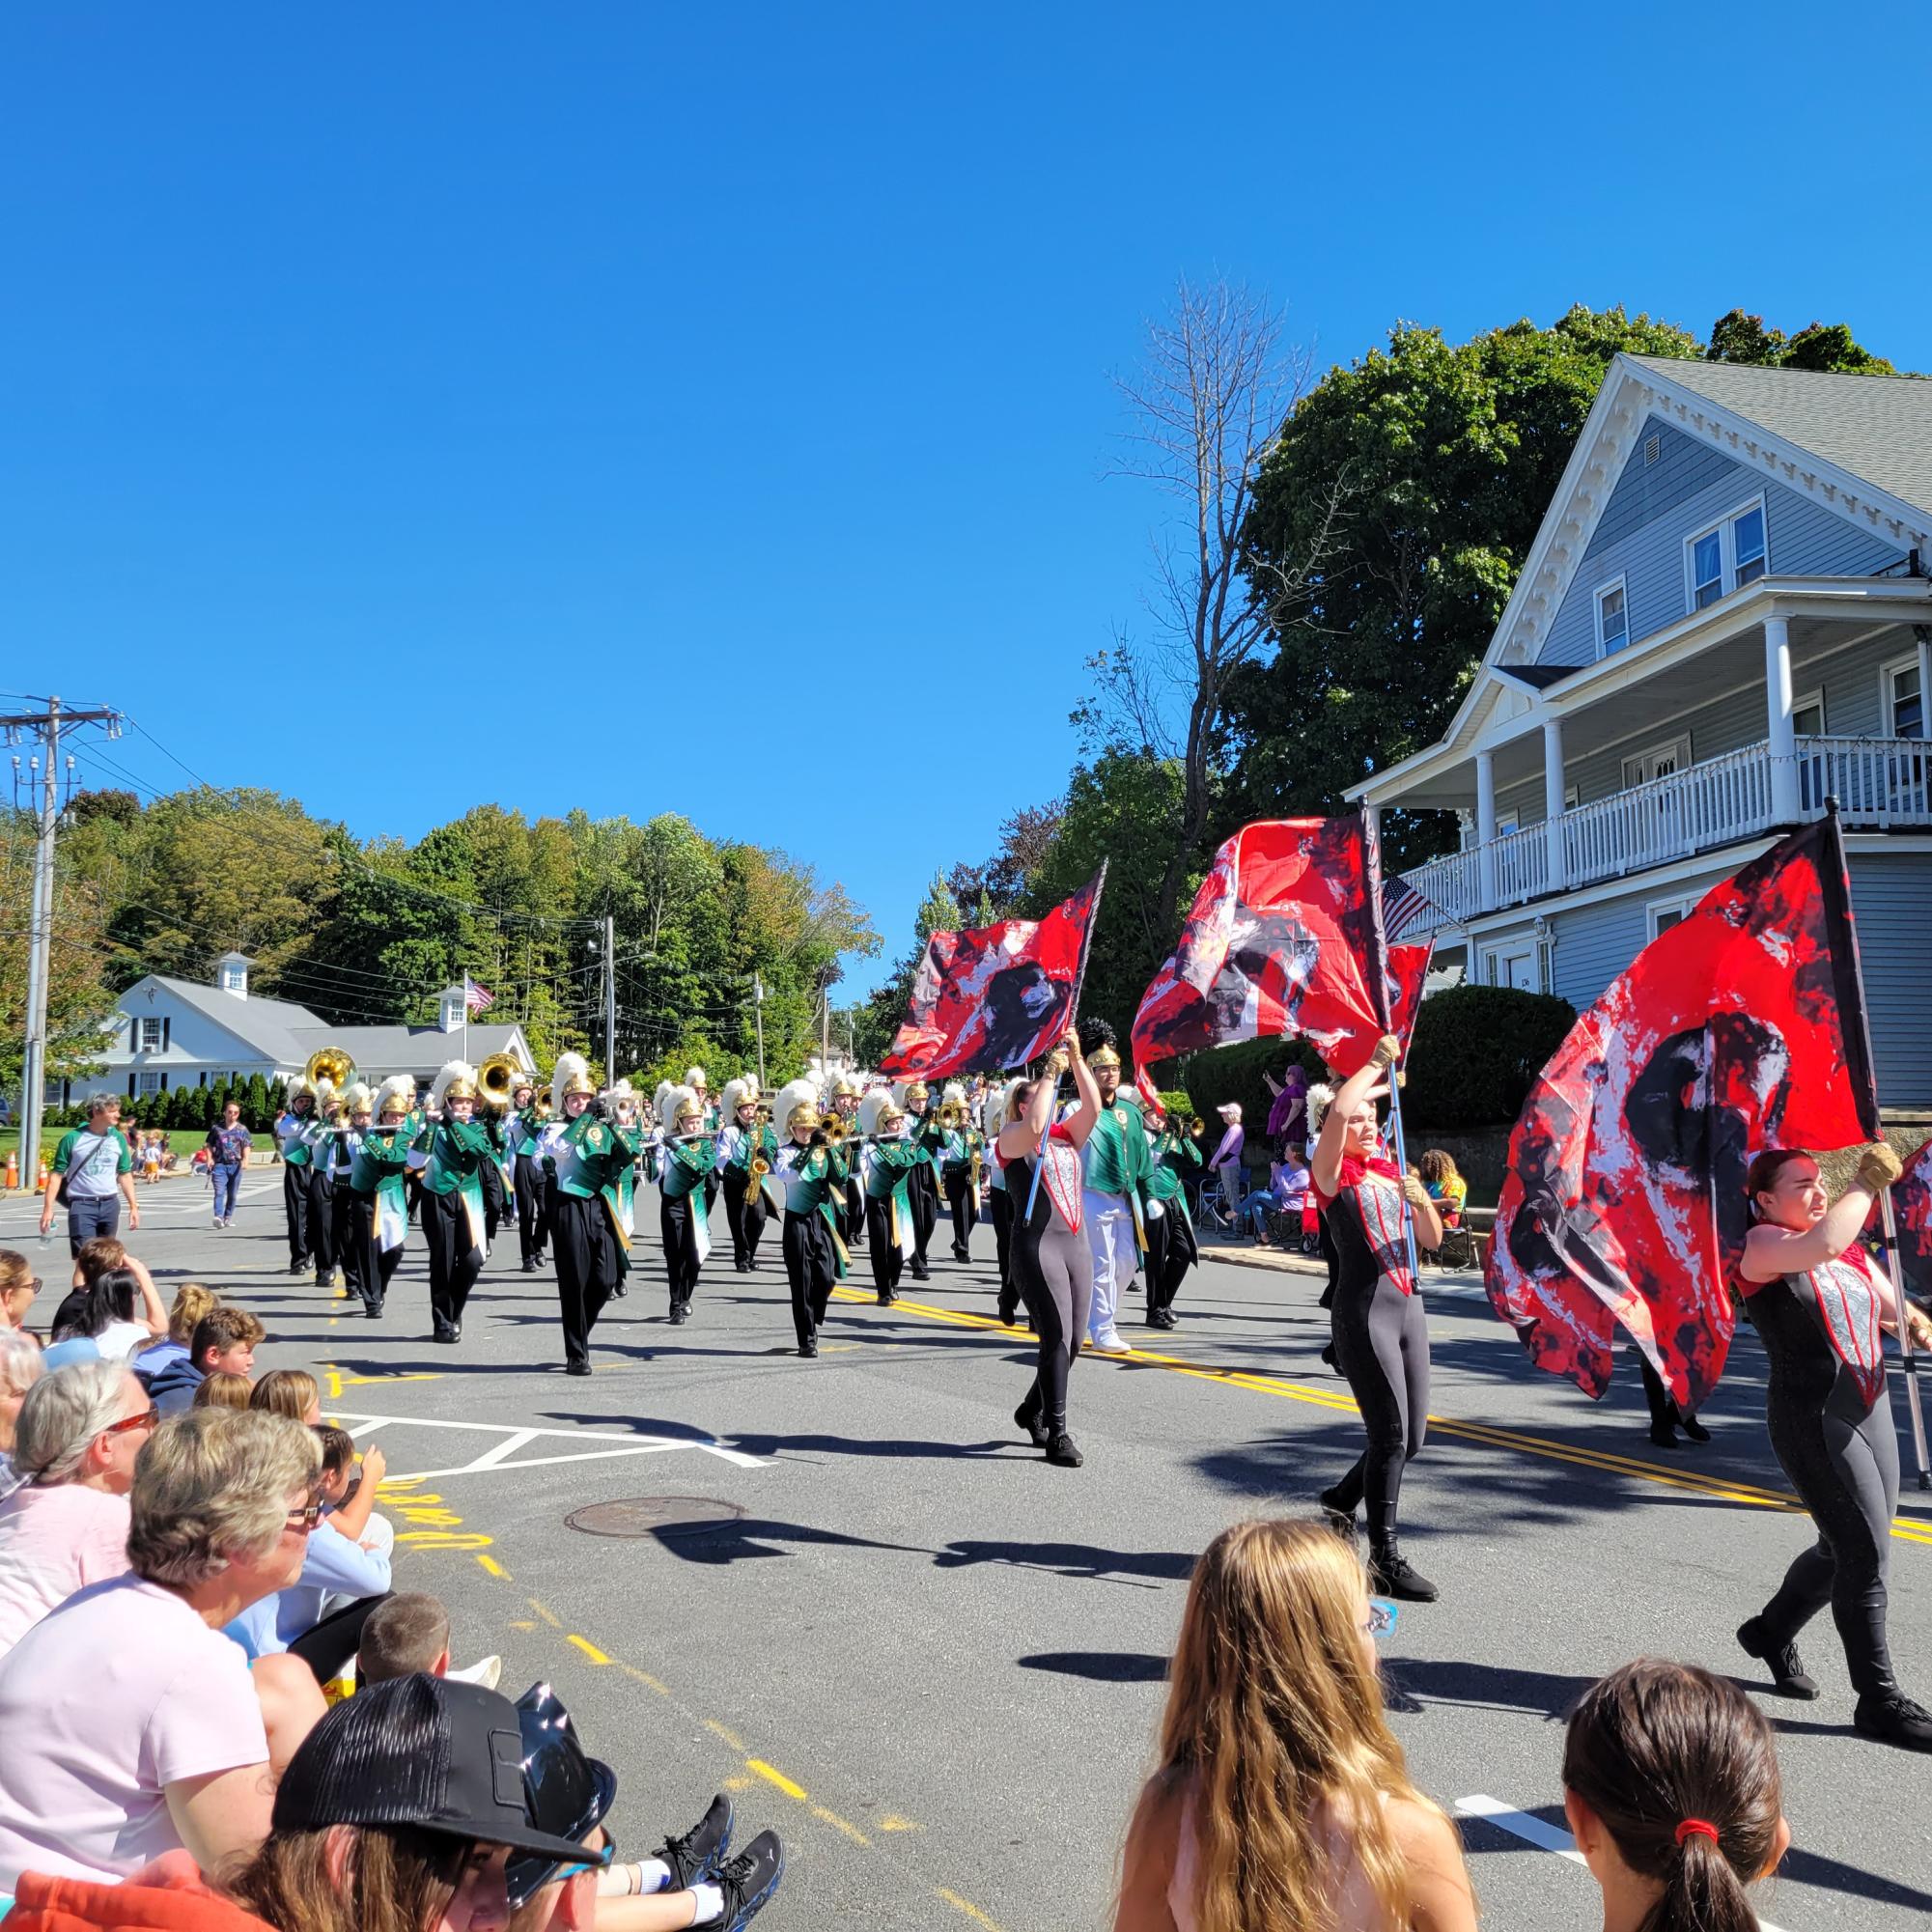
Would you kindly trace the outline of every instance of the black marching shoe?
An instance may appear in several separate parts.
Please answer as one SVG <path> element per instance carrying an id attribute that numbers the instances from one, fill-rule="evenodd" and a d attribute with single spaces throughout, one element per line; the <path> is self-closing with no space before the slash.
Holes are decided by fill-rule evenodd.
<path id="1" fill-rule="evenodd" d="M 1774 1646 L 1769 1640 L 1760 1616 L 1750 1618 L 1737 1629 L 1736 1638 L 1741 1648 L 1749 1655 L 1765 1664 L 1772 1673 L 1774 1694 L 1808 1701 L 1816 1699 L 1820 1694 L 1818 1685 L 1804 1668 L 1795 1641 Z"/>
<path id="2" fill-rule="evenodd" d="M 929 1281 L 931 1277 L 929 1266 L 923 1262 L 914 1260 L 910 1266 L 910 1272 L 914 1279 L 921 1282 Z"/>
<path id="3" fill-rule="evenodd" d="M 538 1265 L 534 1256 L 525 1256 L 521 1265 L 521 1272 L 527 1274 L 538 1273 Z"/>
<path id="4" fill-rule="evenodd" d="M 1372 1551 L 1368 1561 L 1368 1581 L 1373 1592 L 1402 1601 L 1427 1603 L 1437 1601 L 1439 1593 L 1436 1585 L 1414 1568 L 1391 1544 L 1381 1551 Z"/>
<path id="5" fill-rule="evenodd" d="M 292 1276 L 299 1276 L 307 1272 L 307 1264 L 305 1260 L 293 1262 L 287 1273 Z"/>
<path id="6" fill-rule="evenodd" d="M 434 1328 L 433 1340 L 435 1344 L 444 1345 L 454 1344 L 459 1338 L 458 1330 L 450 1325 L 439 1323 Z"/>
<path id="7" fill-rule="evenodd" d="M 1648 1433 L 1651 1443 L 1661 1448 L 1673 1449 L 1679 1445 L 1674 1424 L 1668 1418 L 1659 1418 L 1651 1422 Z"/>
<path id="8" fill-rule="evenodd" d="M 752 1839 L 743 1852 L 724 1864 L 714 1880 L 723 1895 L 723 1912 L 713 1923 L 717 1932 L 741 1932 L 776 1890 L 785 1870 L 785 1854 L 776 1834 L 769 1831 Z"/>
<path id="9" fill-rule="evenodd" d="M 1326 1522 L 1330 1528 L 1353 1548 L 1356 1546 L 1358 1530 L 1357 1517 L 1354 1508 L 1343 1508 L 1334 1488 L 1320 1493 L 1318 1499 Z"/>
<path id="10" fill-rule="evenodd" d="M 814 1336 L 801 1344 L 798 1349 L 799 1356 L 804 1358 L 816 1358 L 819 1354 L 818 1340 Z"/>
<path id="11" fill-rule="evenodd" d="M 1680 1423 L 1687 1437 L 1694 1443 L 1708 1443 L 1712 1439 L 1711 1432 L 1699 1422 L 1694 1414 L 1687 1412 L 1680 1414 Z"/>
<path id="12" fill-rule="evenodd" d="M 1028 1434 L 1035 1447 L 1046 1451 L 1051 1440 L 1051 1432 L 1047 1425 L 1040 1408 L 1023 1401 L 1015 1412 L 1014 1418 L 1017 1425 Z"/>
<path id="13" fill-rule="evenodd" d="M 384 1313 L 384 1304 L 380 1300 L 365 1302 L 365 1312 L 368 1319 L 378 1320 L 382 1318 Z"/>
<path id="14" fill-rule="evenodd" d="M 574 1358 L 566 1361 L 565 1369 L 566 1375 L 583 1377 L 592 1375 L 592 1367 L 588 1358 Z"/>
<path id="15" fill-rule="evenodd" d="M 681 1891 L 713 1879 L 728 1854 L 735 1813 L 729 1797 L 718 1793 L 698 1824 L 683 1836 L 668 1836 L 656 1856 L 671 1869 L 672 1883 L 666 1890 Z"/>
<path id="16" fill-rule="evenodd" d="M 970 1260 L 969 1250 L 955 1243 L 951 1249 L 953 1258 L 960 1263 L 968 1264 Z"/>
<path id="17" fill-rule="evenodd" d="M 670 1307 L 668 1319 L 671 1325 L 682 1325 L 686 1321 L 687 1317 L 686 1306 L 681 1302 L 674 1302 Z"/>
<path id="18" fill-rule="evenodd" d="M 1862 1695 L 1855 1708 L 1854 1726 L 1861 1734 L 1913 1750 L 1932 1752 L 1932 1714 L 1895 1689 L 1882 1695 Z"/>
<path id="19" fill-rule="evenodd" d="M 1045 1456 L 1050 1464 L 1066 1468 L 1079 1468 L 1083 1466 L 1083 1457 L 1071 1437 L 1063 1430 L 1051 1435 L 1046 1445 Z"/>

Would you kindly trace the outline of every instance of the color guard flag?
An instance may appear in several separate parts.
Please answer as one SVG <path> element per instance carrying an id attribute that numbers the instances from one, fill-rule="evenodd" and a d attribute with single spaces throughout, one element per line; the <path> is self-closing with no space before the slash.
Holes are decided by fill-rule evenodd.
<path id="1" fill-rule="evenodd" d="M 1928 1139 L 1907 1160 L 1902 1176 L 1891 1190 L 1897 1223 L 1900 1264 L 1908 1292 L 1920 1300 L 1932 1295 L 1932 1139 Z"/>
<path id="2" fill-rule="evenodd" d="M 1364 1063 L 1384 1029 L 1371 990 L 1368 963 L 1376 951 L 1364 821 L 1354 817 L 1261 822 L 1248 826 L 1222 845 L 1190 910 L 1179 943 L 1142 997 L 1131 1036 L 1136 1065 L 1240 1041 L 1302 1037 L 1344 1078 Z M 1430 955 L 1429 946 L 1388 947 L 1388 999 L 1398 1038 L 1408 1038 Z"/>
<path id="3" fill-rule="evenodd" d="M 1005 1072 L 1050 1052 L 1074 1020 L 1094 915 L 1106 871 L 1105 865 L 1088 883 L 1039 921 L 1006 920 L 985 928 L 931 934 L 913 984 L 910 1011 L 880 1069 L 896 1078 L 938 1078 L 977 1072 Z"/>
<path id="4" fill-rule="evenodd" d="M 1595 1399 L 1608 1388 L 1619 1327 L 1644 1352 L 1680 1403 L 1694 1410 L 1718 1384 L 1736 1322 L 1731 1283 L 1750 1219 L 1743 1179 L 1750 1157 L 1768 1147 L 1835 1150 L 1873 1138 L 1879 1126 L 1841 843 L 1834 817 L 1792 835 L 1708 893 L 1687 919 L 1660 935 L 1579 1020 L 1533 1087 L 1513 1134 L 1485 1279 L 1490 1299 L 1539 1366 L 1569 1377 Z"/>

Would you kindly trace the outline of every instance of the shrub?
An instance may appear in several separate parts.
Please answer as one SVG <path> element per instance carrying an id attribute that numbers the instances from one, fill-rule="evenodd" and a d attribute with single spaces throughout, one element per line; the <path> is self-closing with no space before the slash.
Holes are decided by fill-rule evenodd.
<path id="1" fill-rule="evenodd" d="M 1232 1102 L 1240 1105 L 1250 1144 L 1264 1135 L 1274 1098 L 1265 1076 L 1281 1081 L 1290 1063 L 1302 1063 L 1311 1082 L 1326 1078 L 1320 1056 L 1302 1041 L 1267 1040 L 1245 1043 L 1191 1055 L 1185 1070 L 1187 1091 L 1193 1112 L 1214 1124 L 1218 1106 Z"/>
<path id="2" fill-rule="evenodd" d="M 1517 1119 L 1533 1081 L 1565 1037 L 1576 1018 L 1574 1007 L 1561 998 L 1499 987 L 1467 984 L 1441 993 L 1422 1002 L 1408 1061 L 1404 1100 L 1405 1120 L 1414 1127 L 1447 1129 L 1512 1124 Z"/>

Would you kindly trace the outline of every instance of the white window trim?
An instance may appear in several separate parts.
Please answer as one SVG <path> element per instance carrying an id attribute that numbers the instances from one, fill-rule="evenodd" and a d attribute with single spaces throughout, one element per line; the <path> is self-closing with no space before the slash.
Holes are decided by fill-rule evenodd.
<path id="1" fill-rule="evenodd" d="M 1810 707 L 1815 707 L 1819 713 L 1820 724 L 1819 736 L 1829 736 L 1829 725 L 1822 686 L 1795 695 L 1792 708 L 1794 719 L 1799 713 Z"/>
<path id="2" fill-rule="evenodd" d="M 158 1071 L 140 1071 L 137 1077 L 137 1098 L 145 1098 L 159 1092 L 161 1076 Z"/>
<path id="3" fill-rule="evenodd" d="M 1521 817 L 1519 811 L 1498 812 L 1495 819 L 1496 835 L 1498 839 L 1521 830 Z"/>
<path id="4" fill-rule="evenodd" d="M 1645 902 L 1647 939 L 1653 941 L 1660 936 L 1659 917 L 1664 914 L 1676 913 L 1680 919 L 1688 916 L 1703 897 L 1702 892 Z"/>
<path id="5" fill-rule="evenodd" d="M 140 1052 L 159 1051 L 165 1035 L 162 1022 L 159 1018 L 152 1016 L 139 1016 L 136 1021 L 136 1050 Z M 152 1046 L 149 1042 L 149 1028 L 153 1029 Z"/>
<path id="6" fill-rule="evenodd" d="M 1715 533 L 1720 538 L 1720 588 L 1716 603 L 1738 589 L 1733 527 L 1736 521 L 1756 508 L 1765 518 L 1764 577 L 1772 574 L 1768 513 L 1763 492 L 1756 493 L 1717 518 L 1705 521 L 1685 538 L 1683 552 L 1685 608 L 1688 615 L 1697 613 L 1694 551 L 1696 544 Z"/>
<path id="7" fill-rule="evenodd" d="M 1621 649 L 1628 650 L 1633 642 L 1630 622 L 1630 606 L 1625 574 L 1619 574 L 1616 577 L 1597 586 L 1593 598 L 1593 604 L 1596 638 L 1596 655 L 1599 660 L 1612 654 L 1608 647 L 1605 635 L 1603 605 L 1604 599 L 1612 592 L 1622 593 L 1624 628 Z"/>
<path id="8" fill-rule="evenodd" d="M 1580 785 L 1570 782 L 1564 789 L 1564 811 L 1576 810 L 1581 802 Z"/>
<path id="9" fill-rule="evenodd" d="M 1484 984 L 1510 989 L 1514 983 L 1506 971 L 1509 963 L 1520 958 L 1530 962 L 1536 984 L 1532 991 L 1544 991 L 1542 950 L 1533 934 L 1518 933 L 1505 942 L 1493 943 L 1482 948 Z"/>
<path id="10" fill-rule="evenodd" d="M 1677 754 L 1677 773 L 1681 774 L 1692 763 L 1692 742 L 1690 733 L 1682 733 L 1671 738 L 1657 740 L 1623 757 L 1620 764 L 1621 789 L 1628 790 L 1650 780 L 1631 778 L 1628 769 L 1631 764 L 1649 760 L 1661 753 Z"/>
<path id="11" fill-rule="evenodd" d="M 1915 651 L 1884 664 L 1880 667 L 1879 682 L 1881 737 L 1887 739 L 1894 738 L 1894 680 L 1901 671 L 1919 672 L 1919 658 Z M 1921 734 L 1932 738 L 1932 731 L 1928 731 L 1928 695 L 1921 681 L 1919 696 Z"/>

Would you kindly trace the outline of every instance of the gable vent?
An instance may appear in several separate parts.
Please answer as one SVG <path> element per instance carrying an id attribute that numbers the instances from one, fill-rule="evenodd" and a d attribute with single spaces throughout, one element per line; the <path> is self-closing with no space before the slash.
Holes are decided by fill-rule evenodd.
<path id="1" fill-rule="evenodd" d="M 1661 435 L 1653 434 L 1645 440 L 1643 456 L 1646 466 L 1655 463 L 1661 456 Z"/>

